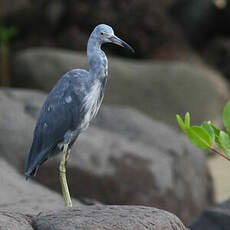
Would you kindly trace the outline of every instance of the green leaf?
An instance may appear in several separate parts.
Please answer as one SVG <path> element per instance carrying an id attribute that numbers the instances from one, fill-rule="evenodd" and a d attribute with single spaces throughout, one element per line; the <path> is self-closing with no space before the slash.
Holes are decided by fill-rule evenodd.
<path id="1" fill-rule="evenodd" d="M 228 134 L 222 131 L 220 131 L 219 137 L 219 141 L 221 145 L 223 150 L 229 158 L 230 156 L 230 139 Z"/>
<path id="2" fill-rule="evenodd" d="M 211 137 L 213 142 L 215 141 L 215 134 L 213 129 L 210 123 L 208 122 L 203 122 L 201 126 L 201 128 L 202 128 L 206 131 L 208 132 Z"/>
<path id="3" fill-rule="evenodd" d="M 190 115 L 188 111 L 185 115 L 185 126 L 188 127 L 190 126 Z"/>
<path id="4" fill-rule="evenodd" d="M 221 149 L 223 149 L 223 148 L 219 140 L 220 130 L 212 124 L 210 123 L 212 122 L 208 122 L 212 128 L 214 132 L 215 136 L 215 142 L 217 146 Z"/>
<path id="5" fill-rule="evenodd" d="M 211 146 L 212 142 L 212 138 L 209 133 L 202 128 L 198 126 L 194 126 L 190 127 L 186 127 L 186 133 L 191 143 L 195 145 L 199 148 L 203 149 L 207 149 Z"/>
<path id="6" fill-rule="evenodd" d="M 220 131 L 221 130 L 216 127 L 209 121 L 210 122 L 207 122 L 212 128 L 214 132 L 215 135 L 218 136 L 219 136 Z"/>
<path id="7" fill-rule="evenodd" d="M 224 108 L 223 113 L 223 119 L 224 125 L 229 134 L 230 134 L 230 100 Z"/>
<path id="8" fill-rule="evenodd" d="M 180 115 L 178 113 L 176 116 L 178 123 L 183 131 L 186 132 L 186 127 Z"/>

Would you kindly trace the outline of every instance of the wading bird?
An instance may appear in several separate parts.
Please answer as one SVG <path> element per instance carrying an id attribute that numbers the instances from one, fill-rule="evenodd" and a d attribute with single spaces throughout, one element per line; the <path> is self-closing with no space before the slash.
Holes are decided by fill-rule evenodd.
<path id="1" fill-rule="evenodd" d="M 66 73 L 57 83 L 48 96 L 42 108 L 35 127 L 32 145 L 29 154 L 27 158 L 25 171 L 26 179 L 35 174 L 39 166 L 49 158 L 49 157 L 54 156 L 63 151 L 63 157 L 59 167 L 59 174 L 65 206 L 71 207 L 72 205 L 66 178 L 66 165 L 68 156 L 72 146 L 81 132 L 87 128 L 92 118 L 94 118 L 98 111 L 104 95 L 108 72 L 107 59 L 105 54 L 101 49 L 101 45 L 104 43 L 113 43 L 129 49 L 134 52 L 133 48 L 113 34 L 115 33 L 109 25 L 101 24 L 96 26 L 89 38 L 87 46 L 87 53 L 89 64 L 89 71 L 81 69 L 74 69 Z"/>

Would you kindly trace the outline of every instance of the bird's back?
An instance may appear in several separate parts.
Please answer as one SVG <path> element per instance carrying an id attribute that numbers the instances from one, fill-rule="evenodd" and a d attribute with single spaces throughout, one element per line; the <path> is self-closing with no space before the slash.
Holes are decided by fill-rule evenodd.
<path id="1" fill-rule="evenodd" d="M 57 145 L 63 142 L 65 134 L 68 130 L 77 130 L 79 124 L 83 118 L 82 114 L 84 103 L 84 99 L 89 87 L 90 87 L 89 80 L 88 72 L 84 70 L 73 70 L 65 74 L 57 83 L 48 96 L 42 108 L 38 119 L 36 125 L 34 132 L 33 142 L 26 162 L 26 167 L 25 171 L 28 179 L 31 174 L 33 174 L 38 166 L 42 163 L 51 155 L 59 152 L 60 150 L 57 149 Z"/>

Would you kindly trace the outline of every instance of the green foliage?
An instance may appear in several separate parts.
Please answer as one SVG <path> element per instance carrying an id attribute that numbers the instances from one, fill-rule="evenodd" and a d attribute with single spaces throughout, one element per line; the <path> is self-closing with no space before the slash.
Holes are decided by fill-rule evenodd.
<path id="1" fill-rule="evenodd" d="M 225 107 L 223 111 L 223 120 L 225 127 L 229 134 L 230 134 L 230 100 Z"/>
<path id="2" fill-rule="evenodd" d="M 18 34 L 18 30 L 14 27 L 6 27 L 2 25 L 0 25 L 0 42 L 3 44 L 7 43 L 10 40 Z"/>
<path id="3" fill-rule="evenodd" d="M 206 130 L 201 127 L 197 126 L 190 126 L 190 114 L 187 112 L 185 116 L 185 122 L 183 122 L 183 119 L 177 113 L 176 117 L 180 126 L 185 133 L 188 137 L 191 143 L 195 145 L 199 148 L 203 149 L 207 149 L 211 146 L 212 142 L 212 138 L 210 134 Z"/>
<path id="4" fill-rule="evenodd" d="M 190 126 L 190 114 L 186 113 L 184 121 L 183 120 L 180 115 L 176 115 L 177 120 L 181 128 L 187 136 L 191 143 L 201 149 L 208 149 L 208 148 L 212 150 L 220 155 L 230 161 L 230 106 L 230 100 L 225 107 L 223 111 L 223 121 L 226 129 L 228 133 L 225 132 L 219 129 L 213 125 L 210 121 L 201 123 L 201 126 Z M 221 152 L 222 149 L 224 153 Z M 218 147 L 219 149 L 216 148 Z"/>
<path id="5" fill-rule="evenodd" d="M 176 117 L 179 124 L 181 128 L 185 133 L 186 131 L 186 127 L 181 117 L 179 117 L 181 116 L 177 114 Z"/>
<path id="6" fill-rule="evenodd" d="M 193 127 L 189 127 L 186 131 L 186 133 L 191 143 L 197 146 L 198 148 L 203 149 L 207 149 L 211 146 L 212 142 L 212 139 L 208 132 L 202 128 L 198 126 L 191 126 Z"/>
<path id="7" fill-rule="evenodd" d="M 201 128 L 205 130 L 211 137 L 213 143 L 215 140 L 215 133 L 210 123 L 208 122 L 203 122 L 201 126 Z"/>
<path id="8" fill-rule="evenodd" d="M 210 123 L 212 122 L 208 122 L 212 128 L 214 132 L 215 138 L 216 139 L 214 139 L 217 146 L 221 149 L 222 149 L 221 145 L 219 141 L 220 130 L 212 124 Z"/>
<path id="9" fill-rule="evenodd" d="M 185 126 L 188 127 L 190 126 L 190 114 L 187 112 L 185 115 Z"/>
<path id="10" fill-rule="evenodd" d="M 230 139 L 228 134 L 223 131 L 220 131 L 219 137 L 219 141 L 221 148 L 225 153 L 229 158 L 230 156 Z"/>

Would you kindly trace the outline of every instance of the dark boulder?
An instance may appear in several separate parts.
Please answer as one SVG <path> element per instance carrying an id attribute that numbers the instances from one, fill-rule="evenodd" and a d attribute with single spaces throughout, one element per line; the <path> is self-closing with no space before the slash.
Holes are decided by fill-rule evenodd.
<path id="1" fill-rule="evenodd" d="M 223 38 L 217 38 L 212 41 L 208 44 L 206 46 L 204 50 L 203 51 L 203 56 L 208 63 L 213 66 L 217 69 L 229 80 L 230 80 L 230 40 L 229 38 L 225 38 L 221 37 Z"/>
<path id="2" fill-rule="evenodd" d="M 191 43 L 193 47 L 197 48 L 199 50 L 203 50 L 209 42 L 218 37 L 230 37 L 230 31 L 228 23 L 227 23 L 230 19 L 230 5 L 228 0 L 212 0 L 214 1 L 206 0 L 181 0 L 170 6 L 170 10 L 172 18 L 180 24 L 187 38 Z"/>
<path id="3" fill-rule="evenodd" d="M 66 1 L 54 0 L 45 0 L 41 1 L 32 1 L 31 6 L 5 17 L 5 22 L 9 25 L 17 26 L 23 32 L 19 34 L 17 39 L 12 43 L 15 48 L 27 48 L 32 45 L 35 46 L 45 46 L 49 45 L 63 47 L 78 50 L 85 50 L 86 45 L 89 34 L 96 25 L 102 23 L 111 25 L 119 36 L 135 47 L 136 53 L 135 57 L 144 58 L 152 58 L 156 57 L 164 59 L 184 59 L 184 55 L 188 53 L 192 54 L 193 52 L 187 43 L 179 26 L 174 23 L 168 16 L 164 5 L 159 1 L 146 0 L 138 1 L 133 0 L 123 1 L 107 1 L 101 0 L 97 1 L 85 0 L 78 1 L 70 0 Z M 110 47 L 109 50 L 117 54 L 130 55 L 126 50 L 118 47 Z"/>
<path id="4" fill-rule="evenodd" d="M 6 1 L 2 0 L 4 1 L 0 1 L 0 17 L 3 18 L 13 14 L 17 12 L 18 11 L 28 9 L 28 8 L 30 5 L 30 1 L 28 0 L 14 0 Z"/>
<path id="5" fill-rule="evenodd" d="M 202 212 L 200 216 L 190 225 L 191 230 L 201 230 L 205 229 L 212 230 L 229 230 L 230 228 L 230 199 L 227 200 L 221 203 Z"/>

